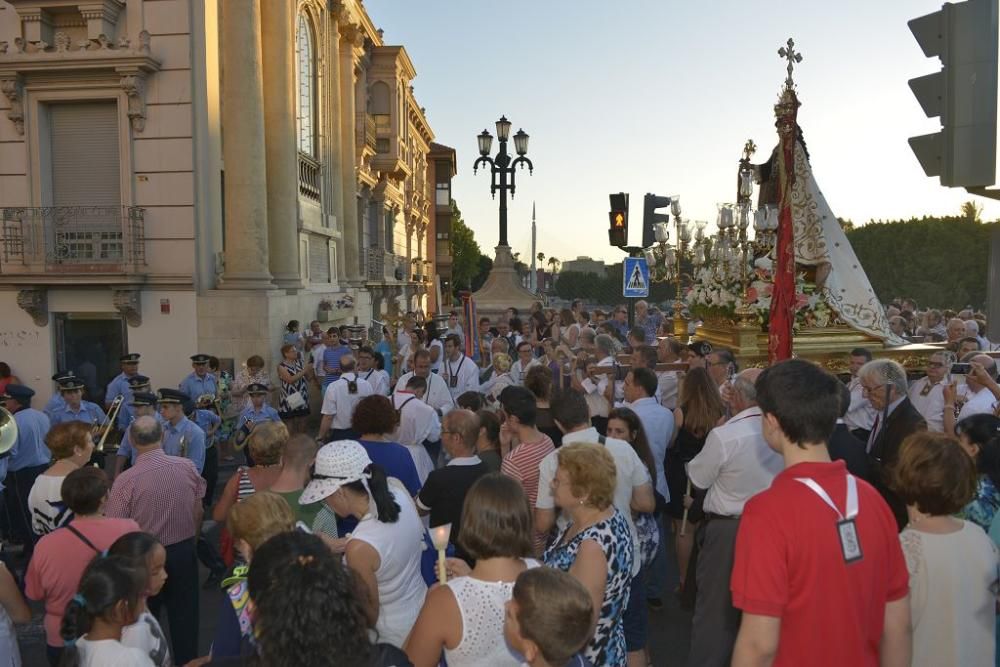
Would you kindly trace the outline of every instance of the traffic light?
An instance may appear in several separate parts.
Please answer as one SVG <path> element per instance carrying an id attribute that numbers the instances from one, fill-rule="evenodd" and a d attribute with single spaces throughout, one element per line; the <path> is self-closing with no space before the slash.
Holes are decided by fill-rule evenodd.
<path id="1" fill-rule="evenodd" d="M 654 233 L 654 224 L 661 222 L 669 222 L 669 214 L 660 213 L 656 213 L 657 209 L 666 207 L 671 204 L 671 198 L 647 193 L 644 198 L 643 232 L 642 243 L 642 247 L 648 247 L 654 244 L 655 240 Z"/>
<path id="2" fill-rule="evenodd" d="M 967 0 L 963 2 L 943 4 L 942 10 L 908 21 L 909 28 L 926 56 L 941 58 L 941 71 L 909 80 L 910 87 L 928 118 L 940 116 L 942 131 L 910 138 L 909 143 L 927 176 L 938 176 L 942 185 L 952 187 L 981 187 L 996 183 L 997 133 L 998 30 L 998 0 Z"/>
<path id="3" fill-rule="evenodd" d="M 628 219 L 629 197 L 627 193 L 618 193 L 609 195 L 611 209 L 609 215 L 610 222 L 609 233 L 609 242 L 611 246 L 623 247 L 628 245 Z"/>

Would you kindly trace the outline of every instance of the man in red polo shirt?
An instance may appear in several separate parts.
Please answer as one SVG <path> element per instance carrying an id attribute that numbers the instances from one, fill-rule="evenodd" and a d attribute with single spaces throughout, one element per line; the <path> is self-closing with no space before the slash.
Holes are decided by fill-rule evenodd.
<path id="1" fill-rule="evenodd" d="M 758 403 L 763 415 L 763 433 L 768 445 L 784 458 L 784 470 L 774 478 L 772 486 L 746 502 L 738 534 L 731 583 L 733 603 L 743 614 L 732 663 L 736 667 L 755 665 L 823 665 L 882 666 L 909 665 L 911 652 L 907 570 L 899 542 L 895 518 L 881 496 L 871 485 L 848 474 L 843 461 L 831 462 L 826 445 L 838 417 L 838 381 L 813 363 L 792 359 L 766 369 L 757 382 Z"/>

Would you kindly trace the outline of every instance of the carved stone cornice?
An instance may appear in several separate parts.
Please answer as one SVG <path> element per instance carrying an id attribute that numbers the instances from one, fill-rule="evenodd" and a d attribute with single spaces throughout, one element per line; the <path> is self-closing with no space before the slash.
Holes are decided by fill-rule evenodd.
<path id="1" fill-rule="evenodd" d="M 17 296 L 17 305 L 28 314 L 30 315 L 35 325 L 39 327 L 43 327 L 47 326 L 49 318 L 47 299 L 47 290 L 38 286 L 19 290 Z"/>
<path id="2" fill-rule="evenodd" d="M 14 124 L 16 132 L 20 135 L 24 135 L 23 90 L 23 82 L 20 76 L 16 75 L 0 78 L 0 89 L 8 100 L 10 104 L 10 108 L 7 112 L 7 116 Z"/>
<path id="3" fill-rule="evenodd" d="M 124 317 L 128 325 L 134 328 L 141 326 L 142 322 L 141 307 L 141 293 L 139 289 L 113 289 L 113 305 L 118 312 Z"/>

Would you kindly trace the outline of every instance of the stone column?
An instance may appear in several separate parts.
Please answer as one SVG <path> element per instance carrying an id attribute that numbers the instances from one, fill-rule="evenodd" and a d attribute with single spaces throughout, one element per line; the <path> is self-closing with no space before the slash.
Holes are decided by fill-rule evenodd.
<path id="1" fill-rule="evenodd" d="M 260 0 L 262 35 L 264 98 L 264 135 L 266 151 L 267 211 L 270 269 L 275 285 L 284 289 L 299 289 L 303 287 L 299 267 L 298 221 L 298 160 L 295 111 L 297 98 L 294 81 L 294 47 L 295 25 L 293 18 L 294 3 L 283 0 Z"/>
<path id="2" fill-rule="evenodd" d="M 324 44 L 323 48 L 328 48 L 326 60 L 328 76 L 325 88 L 329 91 L 330 111 L 322 120 L 326 129 L 325 133 L 330 139 L 322 149 L 330 167 L 329 182 L 331 183 L 332 211 L 336 219 L 336 229 L 343 230 L 347 206 L 355 206 L 353 195 L 354 189 L 344 192 L 344 171 L 353 171 L 351 163 L 343 164 L 343 139 L 341 135 L 341 119 L 344 112 L 341 97 L 340 82 L 343 74 L 340 70 L 340 35 L 336 27 L 330 24 L 328 44 Z M 337 275 L 334 279 L 338 284 L 347 278 L 345 244 L 342 236 L 336 241 Z"/>
<path id="3" fill-rule="evenodd" d="M 355 76 L 354 49 L 363 45 L 364 36 L 363 29 L 357 24 L 343 22 L 339 24 L 340 36 L 340 82 L 342 167 L 343 199 L 342 243 L 345 249 L 345 273 L 348 281 L 357 282 L 361 280 L 359 262 L 359 233 L 356 195 L 357 187 L 355 168 L 357 162 L 356 127 L 357 112 L 355 94 Z"/>
<path id="4" fill-rule="evenodd" d="M 218 287 L 225 289 L 272 289 L 268 252 L 267 205 L 260 30 L 260 0 L 223 0 L 223 112 L 222 116 L 225 187 L 225 268 Z"/>

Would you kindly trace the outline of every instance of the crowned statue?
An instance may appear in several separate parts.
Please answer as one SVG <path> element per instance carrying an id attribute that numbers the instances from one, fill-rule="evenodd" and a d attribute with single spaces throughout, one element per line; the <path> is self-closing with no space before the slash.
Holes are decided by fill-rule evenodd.
<path id="1" fill-rule="evenodd" d="M 718 270 L 718 261 L 726 252 L 711 252 L 712 260 L 697 270 L 688 298 L 691 310 L 699 314 L 729 312 L 734 323 L 739 317 L 745 329 L 749 318 L 768 334 L 768 356 L 771 361 L 791 357 L 794 341 L 796 353 L 800 352 L 800 334 L 807 330 L 829 342 L 834 332 L 840 332 L 845 345 L 867 344 L 882 347 L 904 346 L 907 341 L 891 333 L 885 311 L 835 214 L 815 182 L 802 130 L 797 121 L 799 103 L 792 76 L 794 65 L 802 60 L 791 39 L 778 53 L 787 60 L 787 77 L 775 110 L 779 142 L 766 162 L 755 164 L 750 161 L 756 147 L 748 140 L 739 166 L 737 203 L 727 216 L 720 213 L 720 238 L 715 244 L 730 245 L 724 232 L 728 232 L 732 247 L 745 253 L 743 278 Z M 751 203 L 751 179 L 758 184 L 757 210 L 753 214 L 757 238 L 748 242 L 746 232 Z M 723 344 L 733 344 L 715 327 L 709 326 L 699 329 L 698 335 Z"/>

